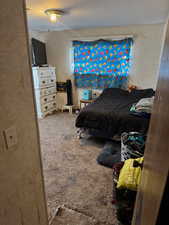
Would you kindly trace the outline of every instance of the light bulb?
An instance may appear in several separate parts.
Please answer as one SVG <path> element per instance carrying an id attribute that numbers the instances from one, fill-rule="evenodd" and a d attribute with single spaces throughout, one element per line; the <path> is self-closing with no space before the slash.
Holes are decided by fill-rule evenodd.
<path id="1" fill-rule="evenodd" d="M 51 22 L 56 22 L 57 20 L 57 15 L 55 14 L 50 14 L 50 18 Z"/>

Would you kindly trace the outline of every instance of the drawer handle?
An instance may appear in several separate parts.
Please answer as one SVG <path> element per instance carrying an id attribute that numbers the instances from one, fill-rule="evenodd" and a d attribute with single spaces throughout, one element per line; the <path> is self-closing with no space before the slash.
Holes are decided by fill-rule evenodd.
<path id="1" fill-rule="evenodd" d="M 51 80 L 52 83 L 54 80 Z"/>
<path id="2" fill-rule="evenodd" d="M 45 83 L 45 81 L 42 81 L 42 83 Z"/>
<path id="3" fill-rule="evenodd" d="M 53 103 L 54 107 L 56 104 L 57 103 Z"/>
<path id="4" fill-rule="evenodd" d="M 47 101 L 47 98 L 45 98 L 44 101 Z"/>
<path id="5" fill-rule="evenodd" d="M 45 106 L 45 109 L 48 109 L 48 106 Z"/>
<path id="6" fill-rule="evenodd" d="M 55 96 L 53 96 L 53 99 L 55 99 Z"/>

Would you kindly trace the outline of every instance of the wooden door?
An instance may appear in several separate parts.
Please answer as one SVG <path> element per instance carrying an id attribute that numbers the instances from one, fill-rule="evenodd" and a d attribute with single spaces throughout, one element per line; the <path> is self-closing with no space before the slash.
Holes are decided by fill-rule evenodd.
<path id="1" fill-rule="evenodd" d="M 156 223 L 162 198 L 169 171 L 169 24 L 168 24 L 165 41 L 161 62 L 160 68 L 159 79 L 156 92 L 155 100 L 150 126 L 146 148 L 145 155 L 145 159 L 143 171 L 141 184 L 138 192 L 137 199 L 135 207 L 135 212 L 133 217 L 133 221 L 132 225 L 155 225 Z"/>
<path id="2" fill-rule="evenodd" d="M 36 119 L 32 80 L 31 67 L 29 61 L 28 43 L 24 0 L 2 0 L 0 6 L 0 205 L 0 225 L 48 225 L 47 210 L 44 192 L 44 187 L 41 163 L 38 129 Z M 11 145 L 9 140 L 14 140 L 15 137 L 15 140 Z"/>

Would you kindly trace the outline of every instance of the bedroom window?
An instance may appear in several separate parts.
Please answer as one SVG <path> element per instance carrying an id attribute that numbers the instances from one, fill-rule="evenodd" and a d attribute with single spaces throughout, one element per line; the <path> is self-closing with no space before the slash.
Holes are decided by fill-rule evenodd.
<path id="1" fill-rule="evenodd" d="M 110 87 L 121 87 L 126 85 L 128 78 L 129 71 L 131 63 L 131 50 L 133 42 L 133 38 L 129 38 L 122 40 L 111 41 L 106 40 L 88 41 L 73 41 L 74 57 L 74 71 L 75 83 L 78 88 L 89 88 L 102 89 Z"/>

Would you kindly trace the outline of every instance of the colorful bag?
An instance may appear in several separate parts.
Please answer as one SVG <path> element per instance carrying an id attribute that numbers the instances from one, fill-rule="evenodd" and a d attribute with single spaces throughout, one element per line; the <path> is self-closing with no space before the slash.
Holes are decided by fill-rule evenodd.
<path id="1" fill-rule="evenodd" d="M 135 202 L 137 192 L 127 189 L 120 189 L 116 188 L 120 173 L 121 170 L 124 164 L 124 162 L 120 162 L 122 163 L 118 163 L 113 166 L 113 193 L 112 198 L 113 196 L 112 203 L 114 205 L 115 205 L 117 211 L 116 212 L 117 218 L 119 221 L 120 222 L 125 225 L 131 225 L 132 221 L 133 214 Z"/>
<path id="2" fill-rule="evenodd" d="M 136 159 L 129 159 L 125 161 L 123 166 L 120 172 L 119 178 L 117 184 L 117 188 L 123 189 L 127 189 L 135 191 L 137 190 L 139 183 L 140 185 L 141 175 L 141 167 L 139 166 L 135 167 L 135 164 L 142 165 L 143 163 L 143 157 Z"/>

